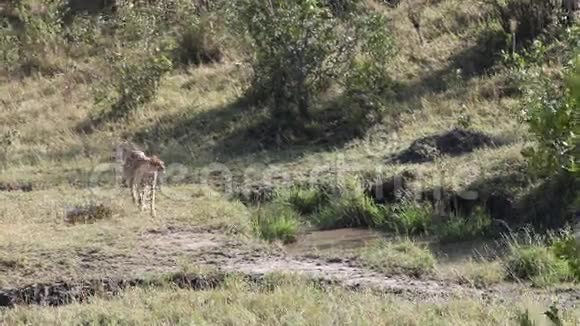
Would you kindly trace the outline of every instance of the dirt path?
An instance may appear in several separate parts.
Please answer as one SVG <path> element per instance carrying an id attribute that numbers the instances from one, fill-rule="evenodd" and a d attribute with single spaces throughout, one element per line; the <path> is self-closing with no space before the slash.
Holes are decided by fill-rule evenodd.
<path id="1" fill-rule="evenodd" d="M 257 279 L 267 273 L 276 272 L 297 273 L 318 280 L 335 283 L 351 288 L 367 288 L 399 295 L 412 300 L 437 301 L 456 296 L 462 297 L 469 296 L 483 299 L 518 299 L 523 294 L 536 297 L 540 302 L 556 298 L 559 305 L 567 307 L 577 306 L 580 301 L 580 291 L 573 289 L 549 293 L 542 290 L 533 290 L 524 286 L 512 285 L 499 285 L 485 289 L 478 289 L 448 281 L 417 279 L 404 276 L 385 275 L 359 266 L 355 261 L 336 259 L 331 261 L 288 254 L 282 249 L 265 250 L 262 246 L 252 247 L 241 241 L 230 238 L 218 232 L 198 232 L 191 230 L 176 230 L 169 229 L 142 234 L 134 255 L 119 257 L 82 257 L 79 261 L 79 269 L 86 271 L 84 279 L 91 277 L 90 271 L 95 269 L 108 270 L 107 280 L 114 278 L 120 280 L 104 286 L 112 292 L 117 288 L 141 284 L 144 275 L 156 275 L 180 271 L 180 259 L 192 266 L 209 266 L 224 272 L 240 272 Z M 20 287 L 15 289 L 0 289 L 0 306 L 16 302 L 43 303 L 44 298 L 60 291 L 82 295 L 96 292 L 94 283 L 103 282 L 94 280 L 87 283 L 60 282 Z M 26 296 L 38 298 L 28 302 L 21 298 Z M 188 287 L 194 281 L 187 280 Z M 53 290 L 54 285 L 58 290 Z"/>

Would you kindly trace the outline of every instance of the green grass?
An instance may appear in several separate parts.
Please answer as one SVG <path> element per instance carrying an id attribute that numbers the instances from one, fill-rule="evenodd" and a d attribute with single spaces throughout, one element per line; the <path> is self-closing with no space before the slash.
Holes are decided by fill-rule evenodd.
<path id="1" fill-rule="evenodd" d="M 574 279 L 573 275 L 566 261 L 559 259 L 549 247 L 539 244 L 531 244 L 527 245 L 511 244 L 511 254 L 505 260 L 506 275 L 513 279 L 519 279 L 527 281 L 531 281 L 533 285 L 540 286 L 547 286 L 559 282 L 570 281 Z"/>
<path id="2" fill-rule="evenodd" d="M 146 324 L 167 325 L 232 325 L 382 325 L 487 325 L 512 324 L 524 311 L 529 311 L 529 318 L 537 323 L 547 322 L 547 318 L 542 314 L 548 307 L 532 298 L 520 297 L 514 303 L 492 300 L 486 303 L 479 300 L 466 298 L 453 298 L 446 302 L 415 302 L 403 300 L 396 296 L 368 291 L 350 291 L 334 287 L 321 288 L 294 277 L 279 277 L 267 291 L 236 278 L 231 278 L 223 285 L 216 289 L 197 292 L 169 287 L 159 288 L 130 289 L 109 300 L 96 297 L 86 304 L 75 303 L 60 307 L 18 307 L 12 310 L 0 311 L 0 322 L 9 325 L 45 325 L 49 324 L 68 325 L 142 325 Z M 579 311 L 565 310 L 559 313 L 564 325 L 576 325 Z"/>
<path id="3" fill-rule="evenodd" d="M 257 235 L 262 238 L 269 241 L 280 240 L 285 243 L 295 242 L 300 225 L 300 216 L 291 206 L 280 204 L 267 204 L 269 205 L 257 209 L 254 219 L 254 228 Z"/>
<path id="4" fill-rule="evenodd" d="M 363 265 L 379 270 L 387 274 L 404 274 L 419 277 L 433 273 L 436 264 L 436 260 L 432 253 L 428 249 L 417 244 L 409 240 L 403 240 L 398 242 L 377 241 L 364 248 L 361 252 L 358 258 Z"/>
<path id="5" fill-rule="evenodd" d="M 393 207 L 390 217 L 386 223 L 388 229 L 393 230 L 398 234 L 413 235 L 420 235 L 428 233 L 431 229 L 432 223 L 432 210 L 430 204 L 422 204 L 414 202 L 407 202 L 400 205 Z"/>
<path id="6" fill-rule="evenodd" d="M 347 227 L 376 227 L 380 226 L 384 223 L 387 212 L 385 208 L 376 204 L 373 199 L 367 196 L 364 192 L 361 184 L 357 178 L 347 178 L 344 183 L 337 192 L 331 195 L 328 200 L 328 205 L 324 206 L 313 218 L 315 224 L 322 229 L 331 229 Z"/>
<path id="7" fill-rule="evenodd" d="M 314 187 L 296 186 L 289 189 L 281 191 L 277 196 L 276 200 L 277 202 L 286 203 L 290 205 L 298 212 L 303 215 L 308 215 L 317 212 L 328 200 L 328 195 L 321 187 Z"/>
<path id="8" fill-rule="evenodd" d="M 457 242 L 475 239 L 488 235 L 492 221 L 489 215 L 479 208 L 473 214 L 468 217 L 454 216 L 450 217 L 447 221 L 434 226 L 435 231 L 441 242 Z"/>

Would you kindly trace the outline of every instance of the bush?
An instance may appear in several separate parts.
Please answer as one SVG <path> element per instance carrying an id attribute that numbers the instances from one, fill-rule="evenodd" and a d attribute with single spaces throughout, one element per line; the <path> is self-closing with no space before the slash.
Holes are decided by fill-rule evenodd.
<path id="1" fill-rule="evenodd" d="M 349 67 L 355 58 L 356 51 L 360 48 L 367 50 L 375 45 L 380 44 L 383 50 L 388 47 L 382 45 L 391 42 L 387 35 L 385 18 L 379 14 L 374 14 L 372 10 L 364 10 L 357 0 L 351 0 L 349 6 L 341 6 L 350 11 L 335 15 L 325 1 L 315 0 L 281 0 L 276 2 L 245 0 L 239 3 L 236 26 L 242 26 L 244 34 L 249 36 L 254 55 L 251 64 L 254 75 L 251 90 L 254 99 L 260 102 L 270 104 L 273 118 L 280 124 L 291 123 L 295 117 L 306 118 L 310 116 L 309 109 L 314 99 L 347 73 Z M 372 53 L 386 57 L 388 52 L 377 50 Z"/>
<path id="2" fill-rule="evenodd" d="M 435 231 L 441 242 L 454 242 L 474 239 L 485 236 L 489 233 L 492 224 L 492 220 L 490 216 L 479 207 L 470 217 L 453 216 L 443 223 L 439 224 L 435 226 Z"/>
<path id="3" fill-rule="evenodd" d="M 565 88 L 554 78 L 537 69 L 525 69 L 526 77 L 523 86 L 525 91 L 522 105 L 525 120 L 528 124 L 531 132 L 537 142 L 537 146 L 526 149 L 524 153 L 529 159 L 530 165 L 535 172 L 544 175 L 552 175 L 566 170 L 578 174 L 578 168 L 575 157 L 577 143 L 574 138 L 576 134 L 575 130 L 576 126 L 575 114 L 578 110 L 578 104 L 580 93 L 580 82 L 579 84 L 580 69 L 577 63 L 575 68 L 570 75 Z"/>
<path id="4" fill-rule="evenodd" d="M 358 259 L 364 264 L 387 274 L 405 274 L 417 277 L 432 273 L 434 270 L 436 260 L 430 251 L 426 248 L 418 245 L 409 240 L 406 240 L 401 242 L 395 243 L 380 241 L 374 243 L 363 249 Z"/>
<path id="5" fill-rule="evenodd" d="M 56 1 L 37 3 L 31 0 L 17 1 L 14 7 L 15 19 L 11 21 L 6 19 L 0 21 L 1 28 L 0 33 L 0 55 L 7 70 L 11 72 L 21 72 L 27 75 L 34 73 L 50 75 L 60 72 L 63 68 L 58 64 L 59 57 L 58 48 L 63 44 L 62 33 L 63 1 Z"/>
<path id="6" fill-rule="evenodd" d="M 262 238 L 269 241 L 280 240 L 286 243 L 294 242 L 300 225 L 299 216 L 290 206 L 275 204 L 271 204 L 257 210 L 254 220 L 254 229 L 257 235 Z"/>
<path id="7" fill-rule="evenodd" d="M 580 281 L 580 242 L 576 238 L 572 232 L 565 232 L 552 243 L 551 247 L 556 256 L 564 261 L 568 263 L 571 272 L 574 276 L 577 281 Z"/>
<path id="8" fill-rule="evenodd" d="M 322 189 L 318 187 L 308 187 L 296 186 L 277 194 L 276 201 L 290 205 L 298 212 L 303 215 L 308 215 L 317 212 L 328 200 L 328 194 Z"/>
<path id="9" fill-rule="evenodd" d="M 163 55 L 157 54 L 144 54 L 145 58 L 141 60 L 132 60 L 125 57 L 115 58 L 118 62 L 118 69 L 109 84 L 97 94 L 95 101 L 99 103 L 103 102 L 108 103 L 113 102 L 111 110 L 105 113 L 101 118 L 103 120 L 115 120 L 125 118 L 141 106 L 153 100 L 157 92 L 159 85 L 162 76 L 171 69 L 172 65 L 171 61 Z"/>
<path id="10" fill-rule="evenodd" d="M 421 204 L 414 202 L 409 202 L 393 207 L 391 215 L 386 223 L 386 227 L 390 230 L 408 235 L 419 235 L 428 233 L 431 227 L 432 221 L 432 209 L 430 205 L 426 204 Z"/>
<path id="11" fill-rule="evenodd" d="M 558 258 L 550 248 L 541 244 L 520 245 L 513 242 L 510 246 L 510 254 L 505 261 L 506 274 L 511 278 L 531 281 L 534 285 L 541 286 L 552 284 L 559 281 L 567 281 L 571 279 L 571 273 L 569 267 L 566 262 Z"/>
<path id="12" fill-rule="evenodd" d="M 385 207 L 376 205 L 372 199 L 365 195 L 362 185 L 355 179 L 347 181 L 340 191 L 329 198 L 329 205 L 322 208 L 315 218 L 315 222 L 321 229 L 330 229 L 348 227 L 375 227 L 383 225 L 385 221 L 385 217 L 387 213 Z"/>

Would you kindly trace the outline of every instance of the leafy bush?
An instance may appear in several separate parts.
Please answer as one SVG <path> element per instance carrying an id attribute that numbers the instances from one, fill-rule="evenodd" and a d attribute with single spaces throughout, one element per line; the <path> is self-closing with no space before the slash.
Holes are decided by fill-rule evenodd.
<path id="1" fill-rule="evenodd" d="M 251 90 L 254 98 L 260 102 L 269 102 L 273 117 L 278 123 L 289 123 L 293 121 L 291 117 L 309 118 L 309 109 L 313 100 L 348 71 L 350 64 L 354 60 L 358 45 L 362 45 L 365 50 L 377 44 L 383 46 L 381 50 L 389 47 L 383 45 L 391 42 L 387 35 L 384 17 L 369 10 L 362 10 L 363 6 L 359 6 L 357 0 L 351 0 L 352 6 L 342 6 L 350 11 L 335 15 L 325 1 L 315 0 L 281 0 L 276 2 L 244 0 L 237 6 L 239 21 L 235 24 L 241 27 L 249 37 L 254 54 L 252 64 L 254 76 Z M 377 50 L 374 54 L 386 56 L 388 52 Z"/>
<path id="2" fill-rule="evenodd" d="M 318 187 L 305 187 L 297 186 L 278 194 L 276 200 L 279 202 L 290 204 L 295 210 L 301 214 L 306 215 L 314 213 L 320 209 L 328 200 L 328 194 L 322 189 Z"/>
<path id="3" fill-rule="evenodd" d="M 542 71 L 538 69 L 528 69 L 524 71 L 527 75 L 524 84 L 524 96 L 522 105 L 524 114 L 524 118 L 537 142 L 537 146 L 526 149 L 524 153 L 529 159 L 530 165 L 537 173 L 550 175 L 565 170 L 577 173 L 578 169 L 575 159 L 576 143 L 574 138 L 576 134 L 575 125 L 575 115 L 578 110 L 578 103 L 580 90 L 578 80 L 580 73 L 577 63 L 565 87 L 563 87 L 552 76 L 548 76 Z"/>
<path id="4" fill-rule="evenodd" d="M 441 242 L 452 242 L 469 240 L 485 236 L 489 232 L 492 222 L 491 217 L 481 209 L 477 209 L 470 217 L 453 216 L 443 223 L 439 224 L 435 226 L 435 230 Z"/>
<path id="5" fill-rule="evenodd" d="M 567 262 L 569 266 L 571 273 L 573 274 L 577 281 L 580 281 L 580 242 L 575 238 L 574 234 L 570 232 L 566 232 L 559 237 L 552 243 L 551 247 L 557 257 Z"/>
<path id="6" fill-rule="evenodd" d="M 411 275 L 417 277 L 432 273 L 434 269 L 436 261 L 431 252 L 426 248 L 420 246 L 409 240 L 395 243 L 381 241 L 375 242 L 362 250 L 358 259 L 364 264 L 388 274 L 397 273 Z"/>
<path id="7" fill-rule="evenodd" d="M 254 228 L 256 233 L 262 238 L 269 241 L 272 241 L 277 239 L 287 243 L 295 241 L 298 230 L 300 224 L 299 220 L 299 216 L 289 205 L 271 204 L 257 210 L 254 220 Z"/>
<path id="8" fill-rule="evenodd" d="M 112 120 L 125 118 L 141 106 L 151 101 L 155 96 L 162 76 L 171 69 L 172 65 L 171 61 L 163 55 L 159 54 L 146 54 L 144 59 L 140 60 L 134 60 L 124 57 L 117 58 L 118 62 L 118 69 L 110 82 L 101 92 L 95 99 L 97 103 L 113 101 L 111 109 L 101 118 L 105 120 Z M 113 94 L 109 93 L 114 90 Z"/>
<path id="9" fill-rule="evenodd" d="M 426 204 L 421 204 L 414 202 L 408 202 L 392 208 L 392 214 L 386 222 L 386 225 L 388 229 L 396 231 L 398 233 L 403 233 L 407 235 L 418 235 L 428 233 L 431 227 L 432 221 L 432 209 L 430 205 Z"/>
<path id="10" fill-rule="evenodd" d="M 510 254 L 505 261 L 506 274 L 511 278 L 531 281 L 535 285 L 542 286 L 551 284 L 560 281 L 566 281 L 571 279 L 571 273 L 569 267 L 566 262 L 558 258 L 551 249 L 544 245 L 540 244 L 536 244 L 520 245 L 513 242 L 510 246 Z"/>
<path id="11" fill-rule="evenodd" d="M 376 205 L 372 199 L 365 195 L 362 185 L 355 179 L 347 181 L 340 191 L 329 198 L 329 205 L 322 208 L 315 218 L 315 222 L 323 229 L 327 229 L 347 227 L 376 227 L 384 224 L 385 218 L 387 213 L 384 207 Z"/>
<path id="12" fill-rule="evenodd" d="M 31 0 L 24 0 L 14 3 L 15 21 L 2 19 L 0 34 L 0 56 L 9 71 L 14 72 L 19 71 L 25 74 L 39 73 L 50 75 L 63 70 L 59 63 L 58 47 L 63 43 L 62 36 L 63 1 L 42 2 L 41 4 Z"/>

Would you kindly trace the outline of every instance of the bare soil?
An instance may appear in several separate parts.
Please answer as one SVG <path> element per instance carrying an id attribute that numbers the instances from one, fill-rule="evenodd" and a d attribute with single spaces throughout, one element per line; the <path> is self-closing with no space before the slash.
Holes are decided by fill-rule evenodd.
<path id="1" fill-rule="evenodd" d="M 14 287 L 0 289 L 0 306 L 9 306 L 21 303 L 31 303 L 56 305 L 76 301 L 81 301 L 96 293 L 115 294 L 120 290 L 129 286 L 154 285 L 165 276 L 170 275 L 169 281 L 178 286 L 199 289 L 217 286 L 227 273 L 241 273 L 250 279 L 258 281 L 265 275 L 272 272 L 296 273 L 325 284 L 330 283 L 354 289 L 369 289 L 398 295 L 411 300 L 438 301 L 453 297 L 475 297 L 483 300 L 494 299 L 517 300 L 523 293 L 534 296 L 551 304 L 554 298 L 562 307 L 572 307 L 580 303 L 580 293 L 579 289 L 541 290 L 515 284 L 502 284 L 483 289 L 479 289 L 453 282 L 433 279 L 418 279 L 400 275 L 387 275 L 365 268 L 352 259 L 323 259 L 297 250 L 251 245 L 240 239 L 233 239 L 217 231 L 210 232 L 169 228 L 142 234 L 133 253 L 125 255 L 104 255 L 98 252 L 80 254 L 77 260 L 74 273 L 63 271 L 58 274 L 60 279 L 42 277 L 42 271 L 20 276 L 17 269 L 8 272 L 14 275 Z M 177 273 L 183 272 L 182 262 L 195 266 L 214 267 L 218 274 L 205 277 Z M 371 240 L 373 235 L 358 236 L 353 233 L 343 236 L 347 243 Z M 58 259 L 58 253 L 46 253 L 50 259 Z"/>

